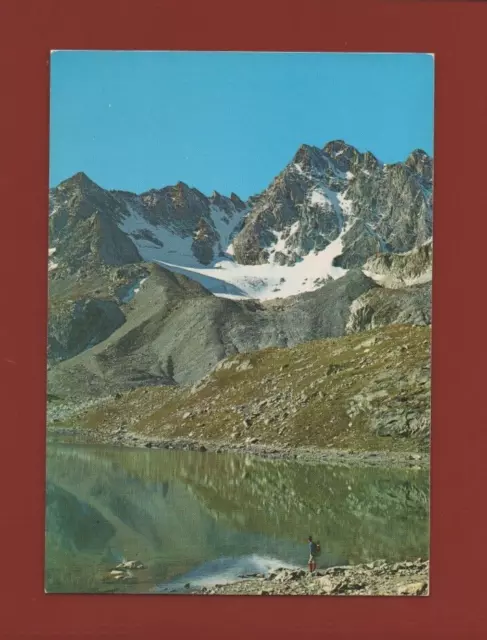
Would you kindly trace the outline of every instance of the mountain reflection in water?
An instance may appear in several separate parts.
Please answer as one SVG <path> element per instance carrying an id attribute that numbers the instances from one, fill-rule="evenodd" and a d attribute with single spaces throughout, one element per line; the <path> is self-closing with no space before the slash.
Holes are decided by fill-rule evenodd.
<path id="1" fill-rule="evenodd" d="M 264 572 L 277 566 L 306 566 L 307 554 L 306 538 L 310 533 L 322 542 L 321 566 L 369 561 L 378 559 L 401 560 L 427 556 L 429 543 L 429 487 L 428 471 L 305 465 L 297 462 L 264 460 L 245 455 L 117 448 L 112 447 L 49 443 L 47 457 L 48 468 L 46 538 L 46 589 L 50 592 L 140 592 L 182 590 L 186 582 L 203 586 L 236 579 L 243 573 Z M 141 560 L 148 568 L 137 573 L 135 584 L 105 584 L 101 577 L 123 558 Z"/>

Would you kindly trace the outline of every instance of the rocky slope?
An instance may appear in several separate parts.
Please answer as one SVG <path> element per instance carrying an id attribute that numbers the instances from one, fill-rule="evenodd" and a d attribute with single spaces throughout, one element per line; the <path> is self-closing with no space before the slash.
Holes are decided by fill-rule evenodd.
<path id="1" fill-rule="evenodd" d="M 148 384 L 186 384 L 195 382 L 204 376 L 220 361 L 230 355 L 272 347 L 289 347 L 312 340 L 333 337 L 392 324 L 430 325 L 431 289 L 429 284 L 401 289 L 384 289 L 358 270 L 351 270 L 342 278 L 328 282 L 318 290 L 279 301 L 264 303 L 231 300 L 214 296 L 194 281 L 156 266 L 141 264 L 143 270 L 135 280 L 139 289 L 137 294 L 123 304 L 123 292 L 129 287 L 116 280 L 118 295 L 112 294 L 111 300 L 81 297 L 75 301 L 61 298 L 51 305 L 51 319 L 49 331 L 49 355 L 51 363 L 69 357 L 50 371 L 48 384 L 49 392 L 56 395 L 81 398 L 90 395 L 101 395 Z"/>
<path id="2" fill-rule="evenodd" d="M 379 254 L 371 258 L 364 264 L 363 273 L 375 281 L 379 286 L 366 292 L 352 303 L 346 329 L 349 333 L 394 323 L 402 324 L 431 325 L 432 273 L 432 262 L 433 250 L 431 241 L 419 247 L 403 254 Z"/>
<path id="3" fill-rule="evenodd" d="M 49 374 L 49 392 L 58 395 L 76 397 L 111 392 L 142 385 L 172 383 L 193 383 L 205 375 L 223 358 L 236 353 L 259 350 L 271 346 L 289 347 L 308 340 L 344 335 L 350 304 L 376 284 L 359 271 L 351 271 L 342 279 L 330 282 L 315 292 L 296 297 L 283 307 L 272 305 L 268 306 L 249 301 L 236 301 L 214 296 L 194 281 L 152 264 L 148 276 L 135 297 L 124 306 L 124 322 L 102 342 L 56 366 Z M 87 335 L 95 330 L 95 323 L 81 325 Z M 77 326 L 73 317 L 68 326 L 72 335 Z M 90 319 L 84 314 L 85 324 Z"/>
<path id="4" fill-rule="evenodd" d="M 114 331 L 124 324 L 128 304 L 150 273 L 150 266 L 143 263 L 135 263 L 116 267 L 107 265 L 92 266 L 82 273 L 78 271 L 72 274 L 67 274 L 62 278 L 51 278 L 49 284 L 48 362 L 51 367 L 58 362 L 68 359 L 90 348 L 109 337 Z"/>
<path id="5" fill-rule="evenodd" d="M 363 272 L 383 287 L 397 289 L 420 284 L 431 283 L 432 277 L 433 247 L 431 239 L 430 240 L 410 251 L 401 254 L 395 253 L 380 253 L 370 258 L 363 264 Z"/>
<path id="6" fill-rule="evenodd" d="M 431 324 L 431 283 L 419 285 L 401 289 L 374 288 L 365 293 L 352 303 L 346 328 L 347 332 L 357 332 L 391 324 L 409 324 L 421 326 L 427 326 Z"/>
<path id="7" fill-rule="evenodd" d="M 311 574 L 303 570 L 278 569 L 265 576 L 257 575 L 244 577 L 241 581 L 230 584 L 221 585 L 202 591 L 206 595 L 258 595 L 262 596 L 295 595 L 343 596 L 350 595 L 373 596 L 395 595 L 408 596 L 428 596 L 429 568 L 429 561 L 418 560 L 394 563 L 388 563 L 381 561 L 355 566 L 338 566 Z M 201 593 L 201 590 L 194 590 L 189 582 L 186 593 Z"/>
<path id="8" fill-rule="evenodd" d="M 425 327 L 390 326 L 369 332 L 353 334 L 347 337 L 311 342 L 284 349 L 273 348 L 233 356 L 220 362 L 211 373 L 193 386 L 141 387 L 116 396 L 100 399 L 98 404 L 72 414 L 68 422 L 86 427 L 121 443 L 136 442 L 142 435 L 146 445 L 181 438 L 198 442 L 208 441 L 287 446 L 294 450 L 299 447 L 315 446 L 322 449 L 352 449 L 356 451 L 404 450 L 427 451 L 429 444 L 430 409 L 430 329 Z"/>

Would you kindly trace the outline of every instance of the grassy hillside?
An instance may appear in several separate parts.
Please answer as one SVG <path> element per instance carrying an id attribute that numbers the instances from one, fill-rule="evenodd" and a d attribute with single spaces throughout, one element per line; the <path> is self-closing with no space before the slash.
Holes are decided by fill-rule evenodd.
<path id="1" fill-rule="evenodd" d="M 187 437 L 197 440 L 215 440 L 296 446 L 361 450 L 385 450 L 398 451 L 427 450 L 429 442 L 430 376 L 430 327 L 391 326 L 340 338 L 315 341 L 288 348 L 274 348 L 233 356 L 219 363 L 209 375 L 192 387 L 155 387 L 139 388 L 108 398 L 95 407 L 86 410 L 76 418 L 76 423 L 109 434 L 132 432 L 155 438 Z"/>

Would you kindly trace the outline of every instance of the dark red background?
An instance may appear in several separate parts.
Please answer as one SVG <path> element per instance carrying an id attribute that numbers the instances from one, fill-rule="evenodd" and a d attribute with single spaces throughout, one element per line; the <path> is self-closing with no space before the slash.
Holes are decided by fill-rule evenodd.
<path id="1" fill-rule="evenodd" d="M 0 509 L 1 637 L 69 638 L 73 637 L 158 638 L 173 633 L 174 637 L 257 638 L 405 638 L 486 638 L 486 441 L 487 391 L 484 383 L 487 342 L 485 315 L 487 160 L 486 4 L 477 2 L 338 2 L 310 1 L 194 1 L 54 0 L 0 1 L 0 78 L 0 131 L 1 299 L 1 487 L 3 498 Z M 48 152 L 48 66 L 50 49 L 86 49 L 143 49 L 375 51 L 433 52 L 436 56 L 435 215 L 431 597 L 425 598 L 222 598 L 126 596 L 47 596 L 43 595 L 44 440 Z"/>

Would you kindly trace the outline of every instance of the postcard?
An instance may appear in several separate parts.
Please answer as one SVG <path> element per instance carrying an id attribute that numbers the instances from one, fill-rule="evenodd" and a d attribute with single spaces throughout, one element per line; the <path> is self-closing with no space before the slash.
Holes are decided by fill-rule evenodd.
<path id="1" fill-rule="evenodd" d="M 434 58 L 428 54 L 175 52 L 171 51 L 56 51 L 51 54 L 49 228 L 49 294 L 45 590 L 49 593 L 126 593 L 230 595 L 423 596 L 429 593 L 430 348 L 433 235 L 433 118 Z"/>

